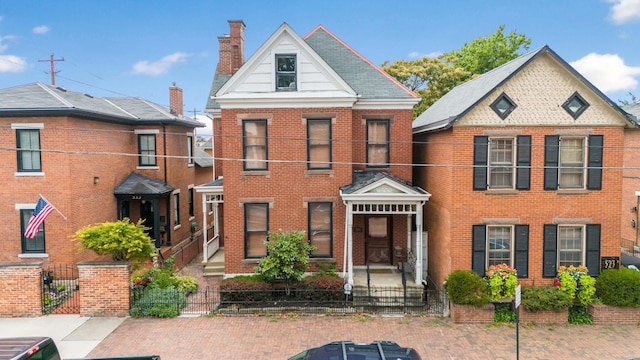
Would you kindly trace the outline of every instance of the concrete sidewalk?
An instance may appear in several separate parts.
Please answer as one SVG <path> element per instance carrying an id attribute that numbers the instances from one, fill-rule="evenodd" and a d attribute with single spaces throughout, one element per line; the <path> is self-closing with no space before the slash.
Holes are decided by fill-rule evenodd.
<path id="1" fill-rule="evenodd" d="M 57 345 L 63 359 L 86 357 L 99 343 L 116 329 L 126 318 L 97 318 L 83 317 L 79 315 L 48 315 L 34 318 L 0 318 L 0 337 L 41 336 L 47 336 L 53 338 Z"/>

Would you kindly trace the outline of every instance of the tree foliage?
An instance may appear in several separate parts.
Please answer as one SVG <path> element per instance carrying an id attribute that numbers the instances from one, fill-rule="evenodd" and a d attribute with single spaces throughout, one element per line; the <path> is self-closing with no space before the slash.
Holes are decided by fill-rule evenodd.
<path id="1" fill-rule="evenodd" d="M 414 117 L 416 117 L 456 86 L 516 58 L 521 55 L 520 50 L 529 48 L 531 41 L 526 35 L 517 33 L 513 31 L 507 34 L 503 33 L 505 26 L 501 24 L 494 34 L 479 37 L 465 44 L 459 49 L 444 53 L 436 57 L 425 57 L 414 60 L 399 60 L 392 63 L 385 61 L 382 65 L 382 69 L 413 91 L 420 95 L 422 99 L 414 108 Z"/>
<path id="2" fill-rule="evenodd" d="M 301 231 L 285 232 L 281 231 L 279 232 L 270 232 L 267 240 L 265 244 L 268 255 L 260 260 L 258 265 L 255 270 L 257 274 L 262 276 L 268 281 L 283 281 L 287 284 L 294 282 L 299 281 L 307 268 L 309 261 L 309 254 L 316 248 L 305 241 L 305 233 Z"/>
<path id="3" fill-rule="evenodd" d="M 619 99 L 618 102 L 619 106 L 627 106 L 635 103 L 639 101 L 639 100 L 633 93 L 629 92 L 628 93 L 630 99 Z"/>
<path id="4" fill-rule="evenodd" d="M 132 223 L 127 217 L 125 219 L 113 222 L 107 222 L 91 226 L 87 226 L 77 231 L 71 238 L 81 242 L 84 248 L 93 251 L 99 255 L 104 255 L 111 254 L 114 261 L 123 261 L 142 262 L 148 260 L 157 251 L 150 237 L 145 231 L 150 229 L 142 225 L 142 219 L 136 223 Z"/>

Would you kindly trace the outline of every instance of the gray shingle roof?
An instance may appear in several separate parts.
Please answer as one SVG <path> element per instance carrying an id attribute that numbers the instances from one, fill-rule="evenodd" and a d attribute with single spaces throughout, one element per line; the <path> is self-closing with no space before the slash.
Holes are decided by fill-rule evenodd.
<path id="1" fill-rule="evenodd" d="M 624 111 L 574 69 L 552 50 L 547 45 L 519 57 L 469 81 L 457 86 L 446 94 L 413 121 L 413 132 L 417 133 L 437 130 L 447 128 L 451 126 L 468 111 L 524 67 L 531 61 L 542 54 L 548 53 L 569 71 L 615 109 L 622 113 L 635 126 L 635 120 L 630 118 Z"/>
<path id="2" fill-rule="evenodd" d="M 635 117 L 636 122 L 640 121 L 640 101 L 637 101 L 637 102 L 627 105 L 622 108 L 624 110 L 628 113 Z"/>
<path id="3" fill-rule="evenodd" d="M 230 79 L 232 75 L 228 74 L 219 74 L 217 68 L 216 70 L 207 101 L 206 108 L 207 110 L 212 109 L 220 109 L 220 106 L 213 98 L 219 89 Z"/>
<path id="4" fill-rule="evenodd" d="M 426 194 L 428 193 L 419 187 L 415 186 L 409 182 L 396 177 L 385 172 L 379 171 L 368 172 L 360 171 L 354 171 L 352 174 L 352 183 L 344 186 L 340 187 L 340 191 L 344 194 L 350 194 L 355 192 L 375 182 L 384 178 L 387 178 L 402 185 L 406 187 L 411 188 L 418 192 L 422 194 Z"/>
<path id="5" fill-rule="evenodd" d="M 309 45 L 334 71 L 358 93 L 359 97 L 373 99 L 406 99 L 415 98 L 415 95 L 402 86 L 381 70 L 352 49 L 348 47 L 325 29 L 321 25 L 316 30 L 306 36 L 305 40 Z"/>
<path id="6" fill-rule="evenodd" d="M 212 167 L 213 165 L 213 157 L 207 153 L 198 146 L 194 146 L 194 161 L 197 166 L 202 167 Z"/>
<path id="7" fill-rule="evenodd" d="M 163 182 L 132 172 L 129 176 L 122 181 L 114 190 L 114 195 L 162 195 L 173 191 L 175 188 Z"/>
<path id="8" fill-rule="evenodd" d="M 131 124 L 154 123 L 174 123 L 189 127 L 204 127 L 204 124 L 190 118 L 171 114 L 169 110 L 157 104 L 141 98 L 125 97 L 115 98 L 109 97 L 103 98 L 37 82 L 4 89 L 0 89 L 0 116 L 14 116 L 23 114 L 28 116 L 65 115 L 76 115 L 100 120 Z"/>

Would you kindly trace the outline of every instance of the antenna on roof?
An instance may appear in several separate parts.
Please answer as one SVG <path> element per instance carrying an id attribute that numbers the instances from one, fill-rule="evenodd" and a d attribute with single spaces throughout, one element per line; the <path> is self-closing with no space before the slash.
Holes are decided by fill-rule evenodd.
<path id="1" fill-rule="evenodd" d="M 54 54 L 51 54 L 49 60 L 40 60 L 39 58 L 38 62 L 50 62 L 50 66 L 51 70 L 50 69 L 51 79 L 51 85 L 55 87 L 55 74 L 56 74 L 61 70 L 56 71 L 55 68 L 55 62 L 60 61 L 64 61 L 64 58 L 58 59 L 54 59 Z"/>

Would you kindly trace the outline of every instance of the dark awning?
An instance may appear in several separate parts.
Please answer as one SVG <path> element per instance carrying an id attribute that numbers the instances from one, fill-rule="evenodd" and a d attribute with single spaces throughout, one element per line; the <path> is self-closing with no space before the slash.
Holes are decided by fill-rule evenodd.
<path id="1" fill-rule="evenodd" d="M 175 190 L 175 188 L 161 181 L 149 178 L 140 174 L 134 173 L 132 172 L 129 176 L 122 181 L 114 190 L 114 195 L 118 196 L 127 195 L 141 195 L 161 196 L 170 193 Z"/>

